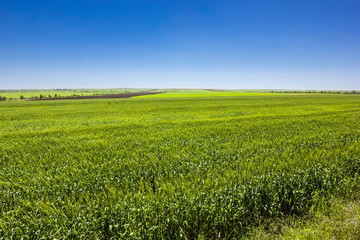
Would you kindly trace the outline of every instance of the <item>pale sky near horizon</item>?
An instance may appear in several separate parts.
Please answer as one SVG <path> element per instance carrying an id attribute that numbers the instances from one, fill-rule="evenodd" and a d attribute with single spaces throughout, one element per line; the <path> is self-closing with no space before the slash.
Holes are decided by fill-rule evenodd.
<path id="1" fill-rule="evenodd" d="M 238 89 L 293 89 L 360 90 L 360 1 L 356 0 L 221 0 L 106 0 L 56 0 L 52 1 L 0 0 L 0 89 L 55 88 L 215 88 Z"/>

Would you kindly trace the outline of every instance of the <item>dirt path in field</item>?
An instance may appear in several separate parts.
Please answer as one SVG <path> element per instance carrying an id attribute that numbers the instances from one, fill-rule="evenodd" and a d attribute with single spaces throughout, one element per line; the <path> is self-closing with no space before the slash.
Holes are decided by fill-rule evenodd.
<path id="1" fill-rule="evenodd" d="M 116 98 L 128 98 L 138 96 L 146 95 L 150 95 L 163 93 L 165 92 L 138 92 L 136 93 L 132 93 L 114 94 L 99 95 L 85 96 L 77 96 L 59 97 L 55 97 L 39 99 L 29 99 L 29 101 L 34 101 L 53 100 L 62 100 L 81 99 L 97 99 Z"/>

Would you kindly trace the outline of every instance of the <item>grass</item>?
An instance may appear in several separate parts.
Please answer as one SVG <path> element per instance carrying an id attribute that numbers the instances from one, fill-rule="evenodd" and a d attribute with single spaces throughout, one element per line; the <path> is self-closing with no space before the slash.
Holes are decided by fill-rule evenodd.
<path id="1" fill-rule="evenodd" d="M 322 202 L 322 206 L 311 210 L 307 216 L 303 218 L 293 218 L 281 223 L 279 221 L 264 227 L 255 228 L 248 238 L 254 240 L 260 239 L 279 240 L 294 239 L 305 240 L 334 240 L 336 239 L 341 240 L 345 239 L 352 240 L 358 240 L 360 237 L 360 202 L 358 197 L 354 199 L 334 199 L 330 201 L 326 201 Z"/>
<path id="2" fill-rule="evenodd" d="M 324 212 L 316 212 L 315 218 L 310 221 L 302 226 L 295 228 L 289 228 L 285 229 L 283 238 L 286 239 L 296 239 L 294 238 L 303 239 L 349 239 L 358 240 L 360 237 L 360 204 L 359 200 L 349 201 L 343 201 L 335 200 L 330 203 L 331 205 L 328 211 Z"/>
<path id="3" fill-rule="evenodd" d="M 164 93 L 163 98 L 150 98 L 42 101 L 37 102 L 17 101 L 0 102 L 0 239 L 39 239 L 43 238 L 75 239 L 238 239 L 246 236 L 253 227 L 260 227 L 270 221 L 290 217 L 300 218 L 307 215 L 321 199 L 349 198 L 354 192 L 359 191 L 360 157 L 359 141 L 360 97 L 356 95 L 286 95 L 253 95 L 206 97 L 166 98 Z"/>

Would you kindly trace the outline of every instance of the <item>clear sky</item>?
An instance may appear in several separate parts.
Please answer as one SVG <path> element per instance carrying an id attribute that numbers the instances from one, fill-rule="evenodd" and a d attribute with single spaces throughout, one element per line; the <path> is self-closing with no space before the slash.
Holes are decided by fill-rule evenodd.
<path id="1" fill-rule="evenodd" d="M 146 88 L 222 88 L 245 89 L 323 89 L 360 90 L 360 0 L 50 0 L 0 0 L 0 89 L 47 88 L 111 88 L 123 87 Z"/>

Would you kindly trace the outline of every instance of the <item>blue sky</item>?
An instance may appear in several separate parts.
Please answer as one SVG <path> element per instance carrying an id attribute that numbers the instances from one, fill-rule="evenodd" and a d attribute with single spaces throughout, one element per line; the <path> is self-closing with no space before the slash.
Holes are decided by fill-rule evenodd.
<path id="1" fill-rule="evenodd" d="M 154 88 L 217 88 L 250 89 L 360 89 L 360 1 L 355 0 L 182 0 L 53 0 L 0 0 L 0 89 L 45 88 L 108 88 L 115 87 Z"/>

